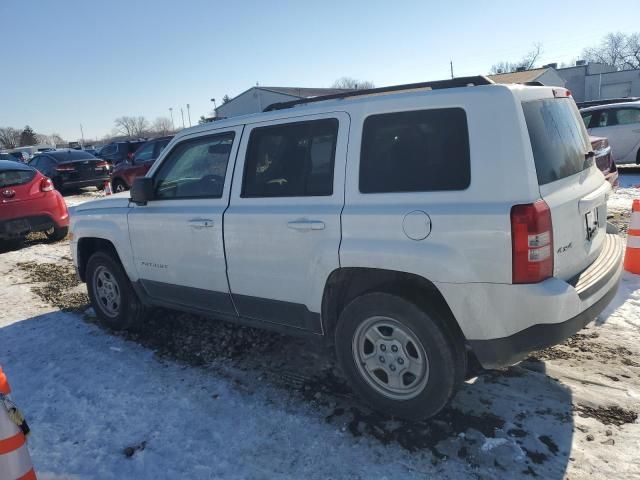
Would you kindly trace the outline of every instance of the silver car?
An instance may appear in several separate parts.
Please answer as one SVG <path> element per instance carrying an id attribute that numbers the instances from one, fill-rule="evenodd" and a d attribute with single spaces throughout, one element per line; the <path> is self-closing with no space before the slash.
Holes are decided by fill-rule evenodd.
<path id="1" fill-rule="evenodd" d="M 581 115 L 590 135 L 608 138 L 612 149 L 613 159 L 617 165 L 632 164 L 640 164 L 640 101 L 636 102 L 620 103 L 585 108 L 580 111 Z"/>

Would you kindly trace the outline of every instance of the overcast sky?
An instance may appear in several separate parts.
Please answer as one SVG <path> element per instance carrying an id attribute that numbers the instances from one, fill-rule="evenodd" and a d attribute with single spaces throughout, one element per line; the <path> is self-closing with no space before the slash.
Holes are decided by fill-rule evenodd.
<path id="1" fill-rule="evenodd" d="M 503 60 L 518 61 L 537 41 L 543 44 L 541 63 L 575 61 L 584 47 L 596 44 L 607 32 L 620 31 L 627 33 L 640 31 L 640 4 L 639 0 L 514 2 L 508 1 L 343 1 L 289 2 L 282 1 L 144 0 L 0 0 L 0 36 L 3 48 L 3 66 L 0 78 L 0 127 L 31 125 L 37 133 L 59 133 L 67 140 L 78 140 L 82 122 L 85 138 L 99 138 L 111 131 L 115 117 L 126 115 L 143 115 L 151 120 L 168 115 L 172 106 L 177 124 L 181 124 L 180 108 L 190 103 L 192 123 L 212 110 L 210 99 L 236 95 L 259 82 L 262 86 L 327 87 L 342 75 L 375 82 L 375 86 L 448 78 L 450 59 L 456 76 L 486 73 L 493 63 Z"/>

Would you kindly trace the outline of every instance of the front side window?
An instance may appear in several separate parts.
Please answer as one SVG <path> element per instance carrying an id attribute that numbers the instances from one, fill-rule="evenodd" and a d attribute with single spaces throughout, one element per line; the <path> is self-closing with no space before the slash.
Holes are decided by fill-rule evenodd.
<path id="1" fill-rule="evenodd" d="M 155 190 L 157 199 L 201 198 L 221 198 L 223 191 L 226 170 L 235 135 L 231 132 L 181 142 L 174 147 L 154 177 Z"/>
<path id="2" fill-rule="evenodd" d="M 364 123 L 361 149 L 359 183 L 360 193 L 415 192 L 458 190 L 464 190 L 470 185 L 470 164 L 469 141 L 466 113 L 460 108 L 446 108 L 373 115 L 367 118 Z"/>
<path id="3" fill-rule="evenodd" d="M 333 194 L 333 178 L 335 154 L 338 131 L 338 119 L 323 119 L 318 120 L 255 128 L 251 133 L 246 158 L 242 192 L 242 197 L 286 197 L 309 196 L 327 196 Z"/>

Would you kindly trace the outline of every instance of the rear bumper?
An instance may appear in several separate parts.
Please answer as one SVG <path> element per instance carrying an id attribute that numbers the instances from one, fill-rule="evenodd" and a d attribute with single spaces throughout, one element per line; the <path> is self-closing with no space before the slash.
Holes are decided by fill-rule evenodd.
<path id="1" fill-rule="evenodd" d="M 453 297 L 454 292 L 451 287 L 444 286 L 443 294 L 460 325 L 471 348 L 484 368 L 496 368 L 511 365 L 526 357 L 529 352 L 542 349 L 560 343 L 581 329 L 600 314 L 615 296 L 622 271 L 623 243 L 618 235 L 608 234 L 601 254 L 583 273 L 568 282 L 555 278 L 533 285 L 467 284 L 457 289 L 458 300 Z"/>
<path id="2" fill-rule="evenodd" d="M 0 239 L 5 240 L 22 237 L 31 232 L 48 230 L 55 225 L 56 226 L 60 227 L 68 225 L 68 220 L 65 225 L 54 222 L 53 218 L 48 215 L 39 215 L 37 216 L 23 217 L 0 222 Z"/>
<path id="3" fill-rule="evenodd" d="M 98 186 L 103 184 L 107 181 L 110 181 L 110 175 L 105 175 L 107 176 L 103 176 L 90 179 L 78 180 L 67 180 L 61 179 L 62 186 L 67 188 L 72 187 L 76 187 L 78 188 L 90 186 Z"/>
<path id="4" fill-rule="evenodd" d="M 55 226 L 60 228 L 69 226 L 69 214 L 64 199 L 60 193 L 54 190 L 46 193 L 42 198 L 31 200 L 21 201 L 2 205 L 4 211 L 0 212 L 2 215 L 0 222 L 0 239 L 7 239 L 18 238 L 32 231 L 43 231 Z"/>

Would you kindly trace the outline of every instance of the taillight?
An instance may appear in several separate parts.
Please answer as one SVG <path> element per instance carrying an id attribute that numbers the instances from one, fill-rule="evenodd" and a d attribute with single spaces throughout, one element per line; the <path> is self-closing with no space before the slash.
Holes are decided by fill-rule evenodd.
<path id="1" fill-rule="evenodd" d="M 109 166 L 108 162 L 104 161 L 99 161 L 101 162 L 97 162 L 95 165 L 96 168 L 101 167 L 107 167 Z"/>
<path id="2" fill-rule="evenodd" d="M 553 276 L 553 241 L 551 213 L 546 201 L 540 200 L 531 204 L 515 205 L 511 209 L 512 257 L 512 283 L 536 283 Z"/>
<path id="3" fill-rule="evenodd" d="M 56 171 L 59 172 L 70 172 L 75 171 L 75 166 L 67 164 L 61 164 L 57 166 L 56 167 Z"/>
<path id="4" fill-rule="evenodd" d="M 134 155 L 134 154 L 135 153 L 131 152 L 127 154 L 127 158 L 130 160 L 133 159 Z"/>
<path id="5" fill-rule="evenodd" d="M 50 178 L 46 177 L 41 180 L 40 185 L 40 189 L 42 192 L 46 192 L 53 191 L 54 187 L 53 183 Z"/>

